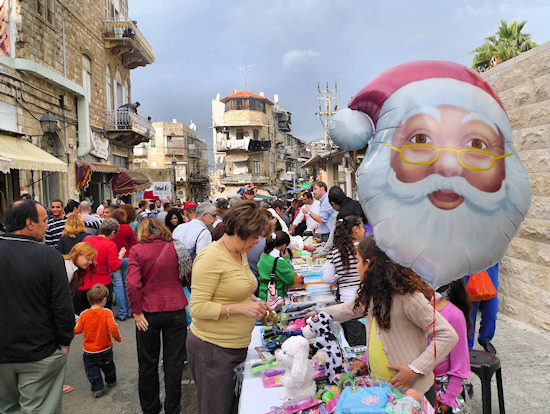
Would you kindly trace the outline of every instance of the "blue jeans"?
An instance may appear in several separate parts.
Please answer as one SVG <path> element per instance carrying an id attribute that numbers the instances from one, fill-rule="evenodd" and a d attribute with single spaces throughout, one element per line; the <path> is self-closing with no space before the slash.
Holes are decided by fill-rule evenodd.
<path id="1" fill-rule="evenodd" d="M 476 317 L 479 309 L 481 313 L 481 319 L 478 337 L 478 341 L 485 342 L 491 341 L 494 336 L 496 328 L 496 322 L 499 304 L 498 295 L 493 298 L 485 301 L 476 302 L 472 302 L 472 309 L 470 314 L 474 327 L 468 338 L 468 345 L 470 350 L 473 349 L 475 336 Z M 487 269 L 487 271 L 496 289 L 498 290 L 499 284 L 498 274 L 499 270 L 498 262 L 497 264 Z M 465 276 L 465 282 L 467 283 L 469 276 Z"/>
<path id="2" fill-rule="evenodd" d="M 88 380 L 91 384 L 91 391 L 104 390 L 104 384 L 101 372 L 102 371 L 105 377 L 105 382 L 112 384 L 116 382 L 116 370 L 113 358 L 113 353 L 112 348 L 98 353 L 91 353 L 83 352 L 83 358 L 84 366 Z"/>
<path id="3" fill-rule="evenodd" d="M 126 284 L 126 280 L 128 269 L 128 258 L 124 257 L 121 264 L 120 268 L 112 274 L 112 280 L 117 309 L 117 313 L 119 318 L 131 317 L 131 311 L 128 298 Z"/>

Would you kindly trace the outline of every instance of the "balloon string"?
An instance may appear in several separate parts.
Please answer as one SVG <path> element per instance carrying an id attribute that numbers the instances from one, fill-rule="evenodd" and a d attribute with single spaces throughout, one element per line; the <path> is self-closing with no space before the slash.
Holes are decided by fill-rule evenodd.
<path id="1" fill-rule="evenodd" d="M 435 289 L 433 292 L 433 311 L 434 309 L 433 318 L 434 318 L 432 324 L 433 334 L 434 356 L 434 383 L 435 401 L 435 405 L 434 409 L 437 414 L 438 403 L 437 390 L 437 382 L 436 377 L 437 379 L 436 358 L 437 360 L 436 343 L 435 339 L 436 329 L 435 325 L 436 319 L 436 306 Z"/>

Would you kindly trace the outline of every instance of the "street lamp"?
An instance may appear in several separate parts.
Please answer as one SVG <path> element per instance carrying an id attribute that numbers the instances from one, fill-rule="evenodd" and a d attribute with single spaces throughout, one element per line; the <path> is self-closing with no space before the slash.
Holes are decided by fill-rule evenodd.
<path id="1" fill-rule="evenodd" d="M 175 204 L 175 202 L 177 195 L 177 190 L 176 175 L 176 171 L 177 159 L 173 156 L 172 160 L 171 158 L 171 162 L 173 169 L 173 201 Z"/>
<path id="2" fill-rule="evenodd" d="M 42 129 L 44 133 L 54 133 L 56 129 L 57 125 L 57 121 L 55 117 L 49 113 L 49 111 L 39 119 L 40 124 Z"/>

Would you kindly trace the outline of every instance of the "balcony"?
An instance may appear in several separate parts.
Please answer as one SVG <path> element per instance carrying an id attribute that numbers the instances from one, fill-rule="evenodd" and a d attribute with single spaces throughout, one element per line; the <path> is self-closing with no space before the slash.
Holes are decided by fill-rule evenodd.
<path id="1" fill-rule="evenodd" d="M 188 174 L 188 182 L 193 183 L 201 183 L 208 182 L 209 180 L 208 174 L 203 172 L 203 173 L 198 172 L 192 173 L 194 172 Z"/>
<path id="2" fill-rule="evenodd" d="M 134 157 L 147 157 L 148 155 L 148 148 L 146 147 L 137 146 L 139 147 L 134 147 L 133 151 Z"/>
<path id="3" fill-rule="evenodd" d="M 155 59 L 151 45 L 147 41 L 132 20 L 127 19 L 107 18 L 103 18 L 103 39 L 105 43 L 105 48 L 122 57 L 123 64 L 130 69 L 134 69 L 141 66 L 145 66 L 153 63 Z"/>
<path id="4" fill-rule="evenodd" d="M 151 123 L 145 118 L 139 115 L 129 108 L 106 111 L 106 128 L 108 138 L 123 146 L 135 146 L 143 142 L 147 142 L 155 136 L 155 130 Z"/>
<path id="5" fill-rule="evenodd" d="M 256 151 L 260 151 L 269 150 L 271 147 L 271 141 L 265 141 L 255 140 L 248 138 L 244 138 L 242 139 L 233 140 L 223 139 L 219 140 L 216 145 L 216 151 L 220 152 L 224 152 L 233 150 Z"/>
<path id="6" fill-rule="evenodd" d="M 264 184 L 268 183 L 269 177 L 263 175 L 255 174 L 234 174 L 232 175 L 228 175 L 224 177 L 220 177 L 220 183 L 231 184 L 248 184 L 246 183 Z"/>
<path id="7" fill-rule="evenodd" d="M 287 120 L 279 120 L 278 123 L 278 127 L 279 131 L 284 132 L 291 132 L 291 125 L 289 121 Z"/>

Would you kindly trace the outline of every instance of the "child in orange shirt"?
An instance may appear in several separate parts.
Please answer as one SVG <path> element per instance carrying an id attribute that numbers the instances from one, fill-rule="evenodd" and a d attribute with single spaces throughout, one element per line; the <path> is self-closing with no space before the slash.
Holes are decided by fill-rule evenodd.
<path id="1" fill-rule="evenodd" d="M 91 388 L 94 398 L 100 398 L 103 394 L 104 384 L 101 372 L 105 375 L 105 381 L 109 387 L 115 385 L 116 381 L 116 369 L 113 359 L 112 342 L 111 335 L 119 343 L 122 339 L 115 321 L 111 310 L 104 308 L 109 292 L 106 286 L 100 284 L 96 284 L 90 288 L 87 294 L 87 298 L 92 308 L 83 311 L 77 321 L 74 331 L 75 335 L 84 332 L 83 348 L 84 350 L 83 356 L 84 366 L 87 377 L 91 384 Z"/>

